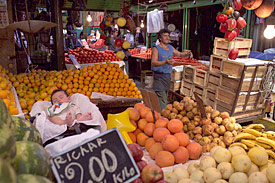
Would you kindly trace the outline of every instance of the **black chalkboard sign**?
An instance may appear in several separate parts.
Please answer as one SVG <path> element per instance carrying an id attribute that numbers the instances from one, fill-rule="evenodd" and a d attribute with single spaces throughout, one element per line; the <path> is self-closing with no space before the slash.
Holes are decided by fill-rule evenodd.
<path id="1" fill-rule="evenodd" d="M 72 148 L 67 151 L 57 155 L 53 157 L 51 161 L 53 166 L 52 167 L 53 170 L 58 182 L 67 183 L 125 183 L 130 182 L 139 177 L 140 173 L 136 165 L 134 160 L 129 151 L 126 144 L 117 128 L 113 128 L 86 141 Z"/>

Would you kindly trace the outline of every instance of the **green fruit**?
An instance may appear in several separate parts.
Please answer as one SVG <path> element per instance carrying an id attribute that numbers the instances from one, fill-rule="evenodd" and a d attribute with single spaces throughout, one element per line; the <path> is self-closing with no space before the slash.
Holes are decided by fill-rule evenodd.
<path id="1" fill-rule="evenodd" d="M 13 161 L 16 154 L 16 148 L 15 139 L 13 135 L 11 130 L 6 127 L 2 127 L 1 129 L 0 127 L 0 157 L 4 159 L 5 160 L 12 162 Z"/>
<path id="2" fill-rule="evenodd" d="M 38 175 L 28 174 L 22 174 L 18 175 L 18 183 L 51 183 L 53 182 L 48 179 L 44 177 Z"/>
<path id="3" fill-rule="evenodd" d="M 7 161 L 0 158 L 0 183 L 14 183 L 18 182 L 16 181 L 17 177 L 16 179 L 16 174 L 13 168 Z"/>
<path id="4" fill-rule="evenodd" d="M 49 153 L 40 145 L 36 143 L 28 141 L 17 141 L 16 144 L 17 151 L 15 159 L 13 166 L 18 174 L 32 174 L 44 176 L 47 176 L 49 172 L 50 168 L 50 163 L 49 159 L 50 157 Z"/>
<path id="5" fill-rule="evenodd" d="M 7 126 L 7 127 L 12 130 L 16 127 L 15 126 L 12 120 L 8 109 L 2 99 L 0 99 L 0 128 L 5 127 L 3 126 Z"/>
<path id="6" fill-rule="evenodd" d="M 33 124 L 30 123 L 30 121 L 26 120 L 23 119 L 18 117 L 12 116 L 12 120 L 14 121 L 15 125 L 15 133 L 14 133 L 16 141 L 30 141 L 35 142 L 41 145 L 42 145 L 42 140 L 39 131 L 35 128 Z"/>

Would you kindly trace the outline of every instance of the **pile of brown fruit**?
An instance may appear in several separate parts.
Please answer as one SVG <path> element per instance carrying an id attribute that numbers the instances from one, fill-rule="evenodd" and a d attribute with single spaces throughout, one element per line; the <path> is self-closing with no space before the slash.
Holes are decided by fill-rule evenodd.
<path id="1" fill-rule="evenodd" d="M 174 100 L 173 104 L 168 104 L 165 109 L 162 110 L 161 115 L 169 119 L 178 119 L 182 121 L 183 125 L 183 129 L 189 136 L 189 138 L 194 140 L 199 143 L 203 146 L 203 152 L 210 152 L 211 148 L 218 145 L 224 147 L 226 147 L 233 143 L 234 138 L 242 128 L 241 124 L 235 123 L 235 118 L 231 117 L 228 112 L 220 112 L 217 110 L 213 110 L 211 106 L 205 106 L 206 118 L 203 118 L 199 109 L 197 103 L 188 97 L 186 97 L 180 102 Z"/>

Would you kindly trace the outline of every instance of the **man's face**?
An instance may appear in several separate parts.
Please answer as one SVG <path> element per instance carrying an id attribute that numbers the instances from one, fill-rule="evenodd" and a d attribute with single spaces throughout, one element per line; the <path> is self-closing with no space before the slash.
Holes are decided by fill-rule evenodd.
<path id="1" fill-rule="evenodd" d="M 118 31 L 116 31 L 113 33 L 114 37 L 117 37 L 118 33 Z"/>
<path id="2" fill-rule="evenodd" d="M 55 93 L 52 97 L 52 103 L 55 104 L 59 104 L 66 103 L 70 101 L 70 97 L 66 96 L 66 95 L 63 91 L 59 91 Z"/>
<path id="3" fill-rule="evenodd" d="M 163 33 L 160 39 L 161 42 L 167 44 L 168 44 L 170 40 L 170 36 L 169 33 Z"/>

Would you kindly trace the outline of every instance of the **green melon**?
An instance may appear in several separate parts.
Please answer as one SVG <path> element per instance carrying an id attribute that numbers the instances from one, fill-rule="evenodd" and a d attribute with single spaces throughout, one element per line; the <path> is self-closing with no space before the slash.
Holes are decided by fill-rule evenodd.
<path id="1" fill-rule="evenodd" d="M 15 172 L 13 168 L 7 161 L 0 158 L 0 183 L 16 183 L 17 181 L 16 173 Z"/>
<path id="2" fill-rule="evenodd" d="M 51 183 L 53 182 L 48 179 L 44 177 L 38 175 L 28 174 L 22 174 L 18 175 L 18 183 Z"/>
<path id="3" fill-rule="evenodd" d="M 4 128 L 0 128 L 0 157 L 4 159 L 5 160 L 12 162 L 14 160 L 16 153 L 16 143 L 14 135 L 13 135 L 11 130 L 6 127 L 2 127 Z"/>
<path id="4" fill-rule="evenodd" d="M 15 125 L 15 131 L 14 136 L 15 134 L 16 141 L 30 141 L 38 143 L 41 145 L 42 145 L 42 140 L 39 131 L 35 128 L 33 124 L 30 123 L 30 121 L 26 120 L 23 119 L 18 117 L 12 116 L 12 120 L 14 121 Z"/>
<path id="5" fill-rule="evenodd" d="M 50 163 L 49 158 L 50 160 L 50 154 L 40 145 L 36 143 L 28 141 L 17 141 L 16 144 L 17 151 L 15 159 L 13 166 L 18 174 L 32 174 L 44 176 L 47 176 L 49 172 L 50 168 Z"/>
<path id="6" fill-rule="evenodd" d="M 10 129 L 13 130 L 15 127 L 14 123 L 11 118 L 11 116 L 8 109 L 2 99 L 0 99 L 0 128 L 4 127 L 2 126 L 6 126 Z"/>

